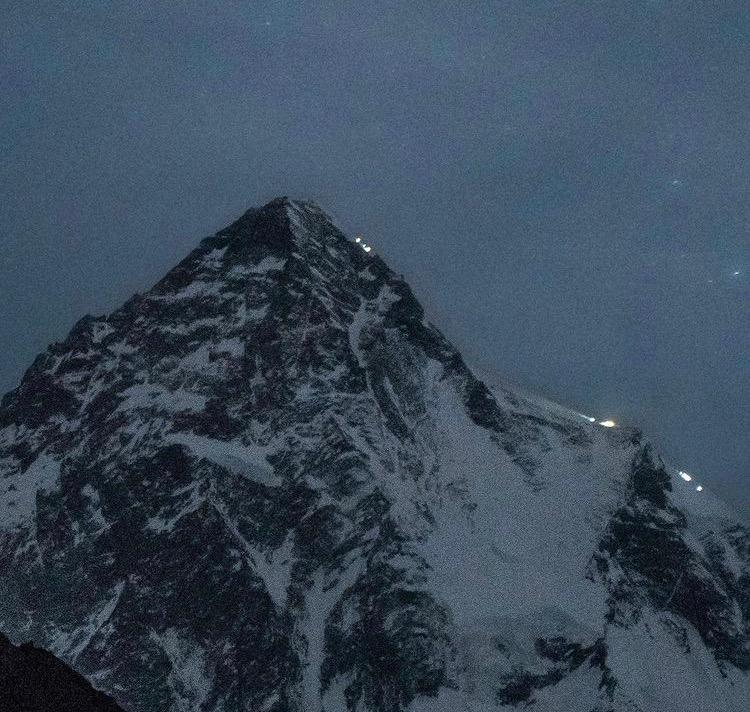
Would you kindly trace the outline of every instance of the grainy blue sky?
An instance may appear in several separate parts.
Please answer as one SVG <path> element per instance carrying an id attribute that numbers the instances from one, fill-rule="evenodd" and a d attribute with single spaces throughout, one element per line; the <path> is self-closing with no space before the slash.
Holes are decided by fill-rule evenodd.
<path id="1" fill-rule="evenodd" d="M 745 2 L 517 2 L 88 2 L 5 2 L 0 31 L 0 117 L 1 181 L 0 249 L 0 390 L 11 389 L 39 350 L 64 334 L 81 314 L 109 312 L 133 292 L 148 287 L 195 244 L 253 205 L 281 194 L 317 199 L 347 230 L 363 232 L 392 266 L 410 280 L 435 322 L 490 376 L 507 378 L 581 410 L 641 425 L 667 456 L 750 516 L 750 238 L 750 16 Z"/>

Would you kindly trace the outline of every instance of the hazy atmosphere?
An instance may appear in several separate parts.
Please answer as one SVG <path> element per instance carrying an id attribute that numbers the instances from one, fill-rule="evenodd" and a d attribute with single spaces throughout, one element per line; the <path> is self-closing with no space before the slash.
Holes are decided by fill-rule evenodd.
<path id="1" fill-rule="evenodd" d="M 252 207 L 279 195 L 314 199 L 350 233 L 362 233 L 385 260 L 411 283 L 432 318 L 488 380 L 508 380 L 592 415 L 642 427 L 671 462 L 688 471 L 750 519 L 750 366 L 750 205 L 750 15 L 745 2 L 535 2 L 461 3 L 231 2 L 3 2 L 2 59 L 0 262 L 1 392 L 13 388 L 38 351 L 65 334 L 83 313 L 105 313 L 157 279 L 200 241 Z"/>

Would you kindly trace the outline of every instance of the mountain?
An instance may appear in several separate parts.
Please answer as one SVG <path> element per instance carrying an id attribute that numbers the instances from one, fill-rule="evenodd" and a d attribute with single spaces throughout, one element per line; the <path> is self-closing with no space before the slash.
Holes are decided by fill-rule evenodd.
<path id="1" fill-rule="evenodd" d="M 0 634 L 0 709 L 9 712 L 123 712 L 111 698 L 93 689 L 87 681 L 49 653 L 28 644 L 17 646 L 12 645 L 4 635 Z"/>
<path id="2" fill-rule="evenodd" d="M 602 427 L 561 406 L 481 381 L 424 314 L 408 285 L 376 255 L 345 236 L 315 204 L 280 198 L 249 212 L 204 242 L 148 292 L 134 297 L 108 317 L 84 317 L 65 340 L 41 354 L 0 407 L 0 628 L 14 640 L 34 639 L 134 712 L 170 711 L 361 712 L 484 712 L 530 706 L 539 711 L 746 711 L 750 700 L 750 535 L 716 497 L 686 481 L 635 430 Z"/>

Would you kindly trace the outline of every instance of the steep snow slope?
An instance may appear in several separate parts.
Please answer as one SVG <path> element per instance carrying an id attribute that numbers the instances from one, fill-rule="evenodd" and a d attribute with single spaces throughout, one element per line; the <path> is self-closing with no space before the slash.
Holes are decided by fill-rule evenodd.
<path id="1" fill-rule="evenodd" d="M 532 704 L 539 710 L 747 710 L 750 692 L 750 536 L 708 492 L 697 493 L 662 463 L 638 432 L 601 428 L 560 407 L 501 387 L 491 390 L 470 371 L 455 348 L 428 322 L 408 286 L 376 256 L 347 238 L 312 204 L 278 198 L 206 240 L 155 287 L 107 317 L 84 317 L 65 341 L 42 354 L 0 408 L 0 628 L 16 639 L 34 637 L 132 710 L 244 710 L 305 711 L 487 710 Z"/>

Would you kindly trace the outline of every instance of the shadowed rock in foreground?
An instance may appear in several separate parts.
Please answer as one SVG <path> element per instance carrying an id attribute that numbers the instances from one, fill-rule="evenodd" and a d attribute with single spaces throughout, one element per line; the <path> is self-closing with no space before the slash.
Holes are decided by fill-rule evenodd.
<path id="1" fill-rule="evenodd" d="M 112 698 L 96 690 L 81 676 L 48 652 L 30 644 L 14 645 L 0 633 L 0 709 L 4 712 L 123 712 Z"/>

